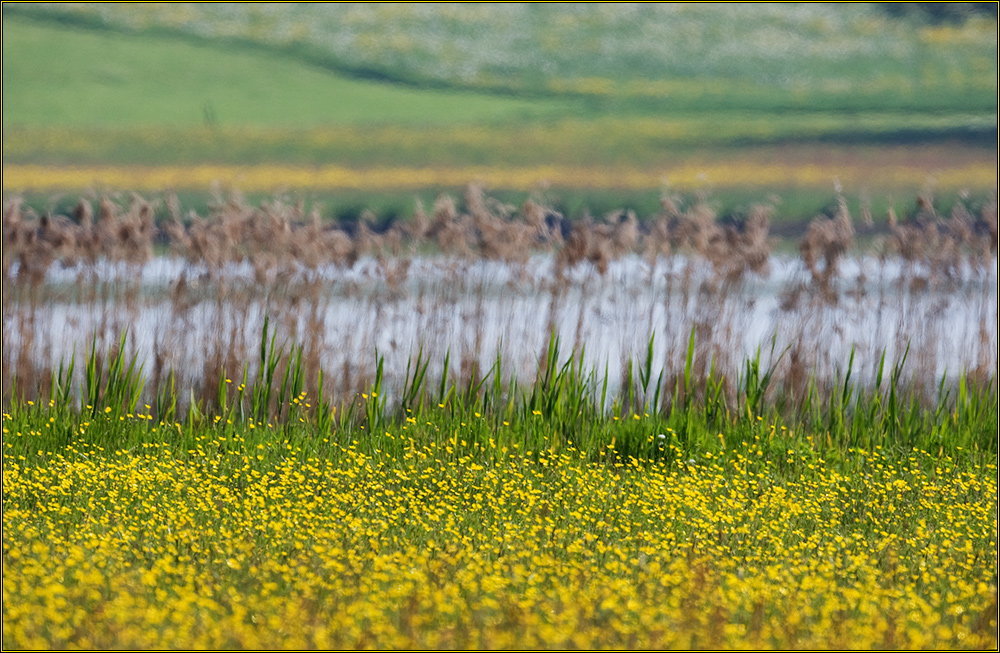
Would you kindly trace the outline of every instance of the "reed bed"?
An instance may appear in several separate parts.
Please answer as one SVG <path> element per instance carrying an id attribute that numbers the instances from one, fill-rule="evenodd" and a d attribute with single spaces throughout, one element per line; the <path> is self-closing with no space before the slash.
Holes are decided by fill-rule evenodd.
<path id="1" fill-rule="evenodd" d="M 907 216 L 888 215 L 886 232 L 864 247 L 856 246 L 854 221 L 839 190 L 828 211 L 814 219 L 799 243 L 799 260 L 777 254 L 767 205 L 720 220 L 707 196 L 663 196 L 659 214 L 640 218 L 628 210 L 570 221 L 533 195 L 518 207 L 505 205 L 471 184 L 460 199 L 442 194 L 429 209 L 418 202 L 411 220 L 386 224 L 368 211 L 352 224 L 324 221 L 321 208 L 278 197 L 254 207 L 237 195 L 218 197 L 205 216 L 184 212 L 174 196 L 152 201 L 137 195 L 80 200 L 71 216 L 35 214 L 15 196 L 4 201 L 4 397 L 45 401 L 57 394 L 83 399 L 113 361 L 128 361 L 142 380 L 131 401 L 205 412 L 227 407 L 219 389 L 257 379 L 267 385 L 268 406 L 253 408 L 260 415 L 287 415 L 292 397 L 302 392 L 326 406 L 354 406 L 376 384 L 393 407 L 453 384 L 475 403 L 492 386 L 497 405 L 545 385 L 550 368 L 571 365 L 577 378 L 594 380 L 583 394 L 603 415 L 653 412 L 667 417 L 688 392 L 733 411 L 747 394 L 751 375 L 766 379 L 755 402 L 772 404 L 788 421 L 801 420 L 826 397 L 851 385 L 877 395 L 889 369 L 895 389 L 924 408 L 954 397 L 959 385 L 989 389 L 996 380 L 996 202 L 961 199 L 947 213 L 925 194 Z M 422 369 L 421 386 L 414 389 L 410 372 Z M 248 410 L 251 397 L 241 396 L 241 410 Z"/>

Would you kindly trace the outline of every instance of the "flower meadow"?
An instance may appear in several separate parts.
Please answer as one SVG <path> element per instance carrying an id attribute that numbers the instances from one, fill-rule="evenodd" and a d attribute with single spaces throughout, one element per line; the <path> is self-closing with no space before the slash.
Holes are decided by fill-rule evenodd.
<path id="1" fill-rule="evenodd" d="M 745 360 L 735 344 L 746 325 L 750 279 L 766 275 L 772 249 L 767 208 L 756 208 L 739 224 L 721 222 L 703 200 L 681 205 L 664 196 L 661 215 L 642 224 L 630 210 L 572 224 L 531 200 L 516 214 L 472 187 L 462 208 L 447 195 L 409 221 L 381 231 L 367 218 L 344 230 L 278 201 L 255 208 L 236 198 L 184 223 L 178 199 L 168 200 L 171 222 L 160 223 L 176 252 L 167 311 L 158 311 L 152 351 L 137 344 L 139 309 L 165 291 L 142 282 L 158 229 L 154 206 L 136 197 L 127 211 L 103 199 L 96 216 L 85 198 L 72 219 L 34 215 L 15 200 L 5 206 L 2 462 L 2 645 L 4 649 L 349 649 L 598 649 L 996 649 L 997 644 L 996 204 L 962 199 L 945 220 L 928 197 L 902 222 L 892 212 L 881 260 L 901 271 L 879 287 L 844 280 L 840 270 L 855 236 L 845 200 L 809 224 L 800 242 L 799 284 L 781 296 L 780 323 L 798 325 L 785 347 L 776 333 Z M 487 299 L 531 292 L 547 297 L 537 310 L 544 346 L 523 370 L 499 345 L 492 363 L 480 355 L 492 345 Z M 603 344 L 579 326 L 605 288 L 623 297 L 596 318 L 622 308 L 652 331 L 644 350 L 589 363 L 584 353 Z M 635 309 L 640 296 L 616 281 L 616 263 L 642 252 L 651 288 L 660 269 L 662 311 Z M 391 358 L 377 344 L 410 293 L 422 344 Z M 56 339 L 45 334 L 53 302 L 70 303 L 100 317 L 99 329 L 67 358 L 57 349 L 92 325 L 66 318 Z M 870 293 L 887 328 L 874 328 L 868 345 L 833 346 Z M 573 345 L 556 331 L 560 306 L 570 306 L 577 325 Z M 957 363 L 940 345 L 945 330 L 967 329 Z M 548 275 L 527 275 L 532 248 L 549 250 Z M 507 270 L 509 281 L 469 274 L 477 260 Z M 355 317 L 348 337 L 339 338 L 326 309 Z M 420 252 L 437 247 L 440 268 L 422 267 Z M 457 315 L 460 347 L 448 347 L 452 315 Z M 201 319 L 213 332 L 204 339 L 187 339 Z M 201 364 L 184 363 L 183 355 L 201 351 Z M 331 365 L 326 346 L 346 357 Z M 655 268 L 677 252 L 676 266 Z"/>
<path id="2" fill-rule="evenodd" d="M 279 425 L 228 414 L 180 423 L 154 420 L 149 408 L 132 413 L 99 406 L 76 414 L 57 402 L 16 404 L 3 417 L 3 647 L 13 648 L 995 648 L 997 644 L 997 454 L 950 444 L 931 451 L 894 445 L 833 448 L 771 419 L 749 418 L 695 445 L 678 423 L 637 414 L 604 425 L 610 442 L 582 445 L 561 436 L 540 409 L 516 417 L 441 404 L 380 425 L 378 435 L 355 429 L 320 428 L 309 416 L 310 398 L 299 394 L 287 422 Z M 624 435 L 646 438 L 639 457 L 619 450 Z"/>
<path id="3" fill-rule="evenodd" d="M 998 650 L 998 505 L 997 22 L 993 3 L 430 3 L 4 3 L 3 102 L 0 387 L 2 484 L 0 650 L 897 649 Z"/>

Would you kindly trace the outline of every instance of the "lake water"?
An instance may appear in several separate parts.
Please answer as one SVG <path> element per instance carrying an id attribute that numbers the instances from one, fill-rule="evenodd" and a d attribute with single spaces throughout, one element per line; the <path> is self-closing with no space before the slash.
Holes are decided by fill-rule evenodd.
<path id="1" fill-rule="evenodd" d="M 678 256 L 659 260 L 653 268 L 636 256 L 614 261 L 604 276 L 585 262 L 556 281 L 551 257 L 538 256 L 519 268 L 496 262 L 414 258 L 403 281 L 390 287 L 377 260 L 364 258 L 349 270 L 333 267 L 287 270 L 260 285 L 248 265 L 231 265 L 208 279 L 205 271 L 178 259 L 157 258 L 138 269 L 104 263 L 87 269 L 52 269 L 35 303 L 29 305 L 25 289 L 9 291 L 3 309 L 5 358 L 13 370 L 20 356 L 30 356 L 38 365 L 52 365 L 88 349 L 96 331 L 104 348 L 124 326 L 130 330 L 129 347 L 150 372 L 158 354 L 162 368 L 175 370 L 182 385 L 197 383 L 222 348 L 255 367 L 265 313 L 279 329 L 279 340 L 305 343 L 329 379 L 372 376 L 376 350 L 384 357 L 387 391 L 399 389 L 409 359 L 421 348 L 430 359 L 429 378 L 439 378 L 448 351 L 452 376 L 474 359 L 482 371 L 491 368 L 500 349 L 504 378 L 533 379 L 552 330 L 560 339 L 562 360 L 583 346 L 585 367 L 608 372 L 610 388 L 618 388 L 625 360 L 645 361 L 650 335 L 654 334 L 653 369 L 668 378 L 683 369 L 691 328 L 696 328 L 696 355 L 733 379 L 760 346 L 765 367 L 785 352 L 780 364 L 788 364 L 792 353 L 819 379 L 842 375 L 853 350 L 855 379 L 870 383 L 883 350 L 889 363 L 900 359 L 909 344 L 905 373 L 935 387 L 943 374 L 954 380 L 960 370 L 997 368 L 997 260 L 986 266 L 961 265 L 950 280 L 924 283 L 930 272 L 894 259 L 854 258 L 844 261 L 832 294 L 817 293 L 800 259 L 773 255 L 767 276 L 750 276 L 728 287 L 715 283 L 708 264 Z M 176 289 L 182 277 L 186 290 Z"/>

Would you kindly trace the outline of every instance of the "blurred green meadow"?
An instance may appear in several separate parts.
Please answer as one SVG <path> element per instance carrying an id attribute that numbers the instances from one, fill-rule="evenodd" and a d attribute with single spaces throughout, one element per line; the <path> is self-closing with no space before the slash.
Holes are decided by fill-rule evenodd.
<path id="1" fill-rule="evenodd" d="M 243 88 L 274 81 L 277 72 L 312 91 L 312 108 L 288 106 L 284 116 L 275 116 L 251 102 L 228 118 L 238 123 L 380 122 L 399 118 L 367 105 L 353 119 L 340 107 L 327 107 L 327 113 L 314 112 L 338 80 L 310 78 L 304 71 L 281 70 L 275 58 L 365 80 L 449 91 L 467 90 L 540 99 L 556 97 L 583 100 L 573 110 L 587 113 L 731 110 L 882 111 L 989 113 L 996 107 L 996 13 L 972 13 L 962 22 L 936 23 L 920 11 L 894 18 L 877 5 L 765 4 L 704 5 L 685 3 L 636 5 L 580 4 L 298 4 L 294 5 L 224 4 L 85 4 L 17 6 L 5 9 L 5 15 L 29 16 L 68 27 L 98 29 L 143 37 L 130 43 L 104 34 L 99 67 L 81 43 L 68 44 L 91 73 L 128 83 L 130 73 L 170 55 L 176 57 L 175 75 L 190 60 L 178 41 L 238 52 L 255 70 L 241 70 L 222 53 L 200 52 L 201 74 L 244 73 Z M 232 80 L 185 78 L 180 92 L 205 98 L 217 90 L 220 103 L 236 85 Z M 485 109 L 470 97 L 463 115 L 467 120 L 499 115 L 516 106 L 497 100 L 498 108 Z M 462 119 L 447 102 L 430 116 L 419 101 L 411 108 L 413 120 Z M 522 106 L 527 116 L 546 111 L 543 103 Z M 130 117 L 141 123 L 155 118 L 156 107 L 147 107 L 148 114 Z M 113 70 L 130 48 L 132 65 Z M 272 61 L 270 67 L 252 59 L 251 53 Z M 189 104 L 183 94 L 174 98 L 176 106 Z M 287 98 L 293 106 L 303 97 L 295 93 Z M 266 86 L 274 97 L 286 88 Z"/>
<path id="2" fill-rule="evenodd" d="M 834 177 L 871 179 L 876 188 L 846 188 L 846 193 L 917 193 L 947 170 L 980 170 L 965 183 L 952 179 L 944 185 L 983 192 L 983 174 L 996 166 L 997 16 L 978 7 L 943 18 L 918 9 L 890 12 L 876 5 L 623 5 L 196 4 L 39 3 L 3 6 L 3 164 L 18 187 L 4 181 L 4 190 L 32 194 L 13 167 L 242 165 L 339 166 L 360 170 L 388 167 L 451 169 L 556 167 L 607 170 L 603 188 L 557 181 L 579 203 L 595 201 L 616 186 L 614 171 L 689 169 L 738 161 L 759 161 L 787 167 L 817 166 L 813 205 L 830 199 Z M 713 188 L 789 190 L 773 180 L 721 175 L 704 182 Z M 389 179 L 363 187 L 377 204 L 382 195 L 410 187 Z M 868 175 L 893 164 L 913 168 L 903 181 Z M 40 177 L 34 190 L 50 195 L 67 182 Z M 291 185 L 276 178 L 275 190 Z"/>

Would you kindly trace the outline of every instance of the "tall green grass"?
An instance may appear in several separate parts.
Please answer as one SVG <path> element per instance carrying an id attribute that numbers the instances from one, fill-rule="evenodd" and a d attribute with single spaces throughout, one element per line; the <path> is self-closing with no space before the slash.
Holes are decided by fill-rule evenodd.
<path id="1" fill-rule="evenodd" d="M 134 356 L 125 356 L 126 333 L 106 352 L 88 349 L 79 403 L 74 404 L 73 364 L 61 365 L 52 375 L 51 401 L 27 401 L 11 392 L 6 432 L 31 433 L 31 438 L 17 438 L 18 454 L 34 458 L 78 439 L 110 449 L 135 449 L 145 443 L 176 439 L 192 444 L 211 431 L 252 443 L 283 439 L 296 442 L 310 455 L 329 453 L 334 445 L 358 444 L 373 454 L 398 452 L 415 443 L 438 442 L 454 451 L 477 452 L 488 457 L 516 450 L 536 456 L 541 451 L 559 451 L 570 445 L 592 459 L 666 460 L 683 463 L 740 452 L 764 451 L 778 459 L 808 456 L 842 461 L 858 450 L 921 450 L 940 455 L 996 456 L 998 408 L 995 376 L 982 386 L 963 373 L 953 386 L 942 377 L 935 398 L 905 384 L 902 374 L 907 355 L 889 365 L 883 353 L 874 380 L 858 379 L 852 354 L 841 374 L 830 384 L 813 381 L 801 402 L 789 402 L 773 371 L 780 359 L 771 348 L 770 367 L 763 366 L 760 351 L 745 363 L 734 387 L 709 364 L 702 378 L 695 376 L 696 332 L 691 330 L 683 374 L 671 383 L 652 375 L 652 336 L 646 360 L 627 360 L 621 388 L 609 388 L 607 372 L 583 367 L 583 350 L 564 355 L 558 338 L 552 338 L 535 381 L 527 386 L 502 377 L 503 361 L 499 349 L 492 368 L 464 379 L 450 376 L 447 354 L 438 379 L 427 374 L 430 362 L 421 349 L 411 360 L 401 390 L 383 388 L 383 359 L 376 353 L 376 373 L 354 397 L 335 405 L 323 392 L 324 377 L 321 371 L 314 385 L 306 383 L 301 344 L 279 343 L 265 320 L 256 372 L 250 375 L 246 365 L 241 379 L 221 378 L 214 401 L 206 403 L 185 397 L 171 376 L 150 405 L 141 403 L 145 372 Z M 310 397 L 306 386 L 319 389 Z"/>

